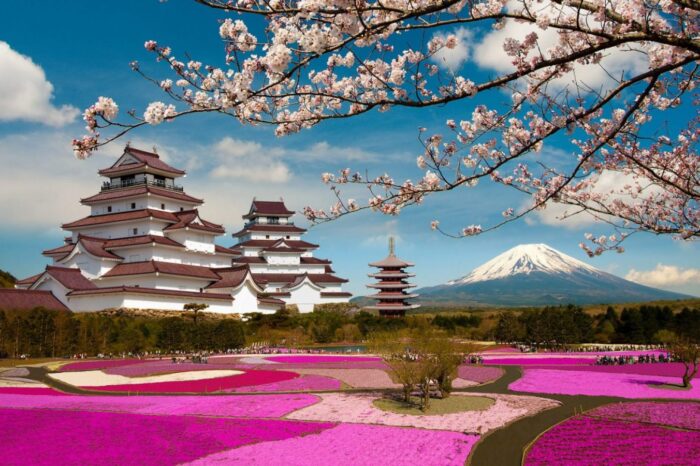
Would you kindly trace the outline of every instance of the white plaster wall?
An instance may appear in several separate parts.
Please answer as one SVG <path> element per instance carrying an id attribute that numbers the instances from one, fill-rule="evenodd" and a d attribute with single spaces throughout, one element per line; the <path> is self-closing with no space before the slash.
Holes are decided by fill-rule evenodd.
<path id="1" fill-rule="evenodd" d="M 62 262 L 58 265 L 71 268 L 79 268 L 82 274 L 88 278 L 93 279 L 102 275 L 119 263 L 116 261 L 110 261 L 98 259 L 85 253 L 79 251 L 67 260 Z"/>
<path id="2" fill-rule="evenodd" d="M 257 292 L 247 284 L 245 284 L 233 294 L 234 301 L 233 302 L 233 309 L 235 313 L 241 314 L 259 311 L 257 296 Z"/>
<path id="3" fill-rule="evenodd" d="M 187 249 L 195 251 L 204 252 L 212 254 L 215 252 L 214 240 L 215 236 L 201 233 L 191 230 L 179 230 L 168 234 L 168 237 L 179 243 L 184 245 Z"/>
<path id="4" fill-rule="evenodd" d="M 287 298 L 281 298 L 288 304 L 294 304 L 298 306 L 300 312 L 303 313 L 312 312 L 315 304 L 318 304 L 322 302 L 319 291 L 306 282 L 303 285 L 291 292 L 291 296 Z"/>
<path id="5" fill-rule="evenodd" d="M 207 311 L 215 312 L 228 313 L 232 312 L 231 302 L 223 300 L 209 300 L 198 298 L 178 296 L 162 296 L 128 293 L 110 294 L 87 296 L 76 296 L 68 297 L 69 301 L 67 305 L 71 310 L 79 312 L 96 311 L 112 308 L 121 308 L 175 310 L 182 311 L 185 304 L 193 302 L 208 304 Z"/>
<path id="6" fill-rule="evenodd" d="M 265 253 L 264 256 L 269 264 L 274 265 L 298 265 L 300 262 L 299 256 L 292 254 L 277 254 Z"/>
<path id="7" fill-rule="evenodd" d="M 66 295 L 70 290 L 67 289 L 62 285 L 56 281 L 50 278 L 43 281 L 34 289 L 38 290 L 47 291 L 51 291 L 57 299 L 65 305 L 70 308 L 68 300 Z"/>
<path id="8" fill-rule="evenodd" d="M 147 274 L 149 275 L 109 277 L 104 277 L 94 283 L 100 287 L 125 286 L 139 286 L 145 288 L 151 288 L 198 292 L 209 284 L 211 280 L 172 276 L 170 275 L 163 275 Z"/>
<path id="9" fill-rule="evenodd" d="M 146 218 L 128 222 L 123 222 L 111 225 L 97 225 L 87 228 L 82 228 L 79 230 L 72 231 L 72 238 L 75 243 L 79 234 L 109 239 L 114 238 L 119 238 L 144 235 L 149 234 L 163 236 L 162 230 L 167 224 L 163 222 L 150 220 Z M 136 235 L 132 232 L 135 227 L 137 231 Z"/>

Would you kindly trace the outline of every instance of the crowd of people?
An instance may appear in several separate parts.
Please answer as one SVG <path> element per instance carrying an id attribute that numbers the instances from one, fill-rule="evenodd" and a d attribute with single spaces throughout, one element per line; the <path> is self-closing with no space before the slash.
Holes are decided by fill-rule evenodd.
<path id="1" fill-rule="evenodd" d="M 657 355 L 653 354 L 634 356 L 612 356 L 608 355 L 600 356 L 596 359 L 595 365 L 621 365 L 645 363 L 664 363 L 673 362 L 674 358 L 670 355 L 662 353 Z"/>

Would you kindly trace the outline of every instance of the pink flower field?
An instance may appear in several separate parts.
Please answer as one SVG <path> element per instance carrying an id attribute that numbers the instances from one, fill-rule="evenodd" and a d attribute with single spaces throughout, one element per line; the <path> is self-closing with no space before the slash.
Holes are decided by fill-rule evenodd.
<path id="1" fill-rule="evenodd" d="M 618 365 L 611 366 L 609 365 L 590 365 L 588 366 L 564 365 L 556 367 L 557 370 L 566 370 L 607 373 L 622 373 L 646 375 L 654 375 L 680 378 L 684 372 L 684 367 L 682 363 L 634 363 L 636 364 Z M 545 365 L 528 365 L 528 368 L 552 368 Z M 694 376 L 700 379 L 700 372 Z"/>
<path id="2" fill-rule="evenodd" d="M 286 356 L 271 356 L 264 358 L 267 360 L 280 363 L 287 363 L 292 364 L 303 363 L 323 363 L 346 362 L 374 362 L 381 361 L 381 359 L 377 357 L 351 356 L 319 355 L 290 355 Z"/>
<path id="3" fill-rule="evenodd" d="M 659 426 L 639 423 L 597 419 L 585 416 L 578 416 L 559 424 L 542 435 L 533 445 L 525 457 L 524 466 L 554 466 L 627 465 L 632 466 L 643 465 L 647 466 L 678 465 L 691 466 L 700 464 L 700 432 L 670 429 Z"/>
<path id="4" fill-rule="evenodd" d="M 534 358 L 520 357 L 515 358 L 484 358 L 484 364 L 489 365 L 562 365 L 566 364 L 583 365 L 591 365 L 595 364 L 596 358 L 594 357 L 587 358 L 581 357 L 538 357 Z"/>
<path id="5" fill-rule="evenodd" d="M 475 435 L 467 435 L 455 432 L 436 431 L 369 425 L 343 424 L 310 435 L 290 437 L 282 440 L 257 443 L 211 455 L 189 463 L 194 466 L 201 466 L 213 464 L 255 465 L 266 466 L 324 466 L 330 464 L 337 466 L 374 466 L 378 464 L 416 466 L 436 466 L 463 465 L 471 449 L 479 437 Z"/>
<path id="6" fill-rule="evenodd" d="M 248 419 L 198 418 L 177 415 L 163 416 L 101 412 L 75 411 L 68 416 L 59 411 L 36 409 L 26 410 L 2 408 L 0 412 L 0 437 L 2 441 L 2 463 L 8 465 L 75 465 L 80 464 L 119 465 L 130 464 L 171 465 L 194 460 L 210 454 L 252 443 L 280 440 L 314 433 L 334 426 L 329 423 L 306 423 L 275 420 Z"/>
<path id="7" fill-rule="evenodd" d="M 483 434 L 503 426 L 515 420 L 560 405 L 557 401 L 537 397 L 493 394 L 479 394 L 477 395 L 495 399 L 495 403 L 488 409 L 483 411 L 471 411 L 435 416 L 416 416 L 408 414 L 398 414 L 384 411 L 374 406 L 373 401 L 382 396 L 378 394 L 329 393 L 316 395 L 322 398 L 320 402 L 289 414 L 286 418 L 299 420 L 387 425 Z M 459 393 L 451 396 L 461 396 Z"/>
<path id="8" fill-rule="evenodd" d="M 586 416 L 604 418 L 614 420 L 633 421 L 675 427 L 685 429 L 691 429 L 700 431 L 700 403 L 688 402 L 628 402 L 624 403 L 616 403 L 603 406 L 587 412 Z"/>
<path id="9" fill-rule="evenodd" d="M 142 393 L 203 393 L 216 392 L 238 387 L 273 383 L 300 377 L 296 373 L 284 371 L 248 371 L 243 374 L 209 379 L 133 384 L 94 386 L 83 386 L 86 390 L 119 392 Z"/>
<path id="10" fill-rule="evenodd" d="M 500 378 L 504 373 L 502 369 L 490 367 L 471 365 L 466 364 L 458 367 L 458 376 L 463 379 L 479 383 L 486 383 L 494 381 Z"/>
<path id="11" fill-rule="evenodd" d="M 227 417 L 279 418 L 299 409 L 309 406 L 319 401 L 319 397 L 308 394 L 280 394 L 237 396 L 87 396 L 77 395 L 51 396 L 54 394 L 10 394 L 0 393 L 0 408 L 44 409 L 48 410 L 79 411 L 87 410 L 91 411 L 153 415 L 173 415 Z"/>
<path id="12" fill-rule="evenodd" d="M 567 395 L 612 396 L 627 398 L 660 398 L 683 399 L 700 399 L 700 384 L 696 384 L 687 390 L 664 388 L 663 384 L 679 384 L 680 378 L 649 375 L 563 370 L 526 368 L 521 378 L 510 384 L 509 389 L 517 392 L 562 394 Z"/>
<path id="13" fill-rule="evenodd" d="M 276 392 L 299 391 L 325 391 L 340 390 L 342 385 L 339 380 L 328 377 L 313 375 L 304 375 L 296 378 L 279 382 L 256 385 L 239 387 L 226 391 L 242 393 L 245 392 Z"/>

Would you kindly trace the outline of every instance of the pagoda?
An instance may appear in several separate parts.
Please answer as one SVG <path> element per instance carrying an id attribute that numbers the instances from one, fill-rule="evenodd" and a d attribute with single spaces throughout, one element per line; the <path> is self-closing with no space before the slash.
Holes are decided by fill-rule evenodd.
<path id="1" fill-rule="evenodd" d="M 418 297 L 418 294 L 408 292 L 408 289 L 415 287 L 406 280 L 415 275 L 408 273 L 403 269 L 414 266 L 413 263 L 406 262 L 396 257 L 395 253 L 394 238 L 389 237 L 389 255 L 381 261 L 368 264 L 381 270 L 367 276 L 377 279 L 377 283 L 366 285 L 379 291 L 375 294 L 368 296 L 379 301 L 373 306 L 368 306 L 369 309 L 379 310 L 380 315 L 392 317 L 404 316 L 406 311 L 420 307 L 419 305 L 408 302 L 409 299 Z"/>
<path id="2" fill-rule="evenodd" d="M 349 301 L 350 294 L 341 291 L 340 284 L 346 281 L 331 274 L 330 262 L 313 258 L 310 252 L 318 246 L 300 240 L 304 229 L 296 227 L 288 219 L 295 213 L 286 209 L 283 202 L 254 201 L 245 228 L 235 235 L 242 240 L 234 249 L 215 244 L 215 239 L 225 234 L 224 227 L 203 218 L 198 209 L 204 201 L 186 193 L 176 182 L 186 174 L 162 160 L 156 151 L 149 152 L 128 146 L 112 166 L 99 170 L 98 174 L 106 178 L 97 194 L 82 199 L 81 203 L 90 208 L 90 215 L 61 225 L 68 234 L 63 245 L 42 252 L 54 262 L 42 272 L 17 282 L 16 288 L 34 291 L 48 291 L 69 309 L 75 311 L 96 311 L 112 308 L 182 310 L 185 303 L 195 302 L 208 305 L 208 311 L 225 313 L 274 312 L 288 304 L 299 304 L 300 309 L 313 310 L 313 304 Z"/>

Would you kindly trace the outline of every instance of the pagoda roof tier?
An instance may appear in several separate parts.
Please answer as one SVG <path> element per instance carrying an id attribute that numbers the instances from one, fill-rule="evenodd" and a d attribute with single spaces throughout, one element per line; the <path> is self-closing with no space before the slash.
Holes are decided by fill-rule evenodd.
<path id="1" fill-rule="evenodd" d="M 75 229 L 105 224 L 138 220 L 146 218 L 152 218 L 164 221 L 170 223 L 178 223 L 180 220 L 174 213 L 152 209 L 141 209 L 129 211 L 104 214 L 100 215 L 89 216 L 73 222 L 67 223 L 62 225 L 62 229 Z"/>
<path id="2" fill-rule="evenodd" d="M 287 209 L 283 201 L 263 201 L 253 200 L 249 212 L 242 217 L 245 219 L 250 219 L 258 217 L 291 217 L 296 212 Z"/>
<path id="3" fill-rule="evenodd" d="M 207 293 L 187 291 L 128 286 L 116 286 L 112 287 L 105 287 L 88 290 L 75 290 L 68 293 L 68 296 L 83 296 L 120 293 L 156 295 L 167 296 L 176 296 L 196 298 L 203 300 L 223 300 L 232 301 L 233 297 L 229 294 L 221 293 Z"/>
<path id="4" fill-rule="evenodd" d="M 222 234 L 226 232 L 222 225 L 212 223 L 203 219 L 199 214 L 197 209 L 191 209 L 193 210 L 176 212 L 174 214 L 178 221 L 164 229 L 164 231 L 172 231 L 182 229 L 193 229 L 215 234 Z"/>
<path id="5" fill-rule="evenodd" d="M 239 243 L 231 247 L 231 249 L 248 248 L 258 248 L 262 249 L 274 247 L 281 245 L 283 243 L 292 248 L 302 249 L 306 250 L 318 248 L 318 245 L 301 240 L 272 239 L 270 240 L 250 240 Z"/>
<path id="6" fill-rule="evenodd" d="M 67 311 L 68 309 L 64 304 L 55 297 L 51 291 L 39 290 L 13 289 L 0 289 L 0 308 L 10 310 L 28 310 L 40 307 L 46 309 Z"/>
<path id="7" fill-rule="evenodd" d="M 81 199 L 81 203 L 85 205 L 91 205 L 96 203 L 113 201 L 150 195 L 199 205 L 203 204 L 204 200 L 190 196 L 179 190 L 145 184 L 136 184 L 132 186 L 122 188 L 104 189 L 98 194 L 85 198 Z"/>
<path id="8" fill-rule="evenodd" d="M 379 283 L 365 285 L 370 288 L 383 289 L 394 289 L 413 288 L 416 286 L 408 283 L 396 282 L 381 282 Z"/>
<path id="9" fill-rule="evenodd" d="M 413 277 L 416 275 L 414 274 L 402 272 L 383 272 L 385 271 L 373 274 L 368 274 L 368 277 L 379 278 L 406 278 Z"/>
<path id="10" fill-rule="evenodd" d="M 283 273 L 256 273 L 252 275 L 256 282 L 263 283 L 292 283 L 305 276 L 306 275 L 314 284 L 331 283 L 346 283 L 348 280 L 338 277 L 334 275 L 325 273 L 321 274 L 305 274 Z"/>
<path id="11" fill-rule="evenodd" d="M 213 281 L 221 278 L 218 274 L 208 267 L 176 263 L 150 260 L 152 261 L 147 261 L 123 263 L 119 264 L 100 277 L 105 278 L 124 276 L 151 274 L 160 273 L 158 274 L 176 275 L 209 280 Z"/>
<path id="12" fill-rule="evenodd" d="M 367 296 L 368 298 L 381 299 L 408 299 L 415 298 L 419 296 L 419 294 L 412 293 L 392 292 L 386 292 L 382 291 L 376 294 Z"/>
<path id="13" fill-rule="evenodd" d="M 306 229 L 290 224 L 252 224 L 243 227 L 242 229 L 232 235 L 234 237 L 240 237 L 252 232 L 267 232 L 279 234 L 287 233 L 300 234 L 306 232 Z"/>
<path id="14" fill-rule="evenodd" d="M 415 264 L 408 262 L 402 260 L 398 258 L 395 255 L 391 254 L 384 259 L 380 261 L 368 264 L 373 267 L 384 268 L 397 268 L 410 267 Z"/>
<path id="15" fill-rule="evenodd" d="M 401 304 L 391 305 L 382 303 L 378 303 L 378 304 L 370 306 L 366 306 L 365 308 L 370 309 L 384 311 L 399 311 L 415 309 L 421 306 L 418 304 Z"/>
<path id="16" fill-rule="evenodd" d="M 98 173 L 104 176 L 115 176 L 147 172 L 162 173 L 166 175 L 177 177 L 185 175 L 185 171 L 173 167 L 164 162 L 160 159 L 159 155 L 153 152 L 149 152 L 127 146 L 124 151 L 123 155 L 109 168 L 99 170 Z"/>

